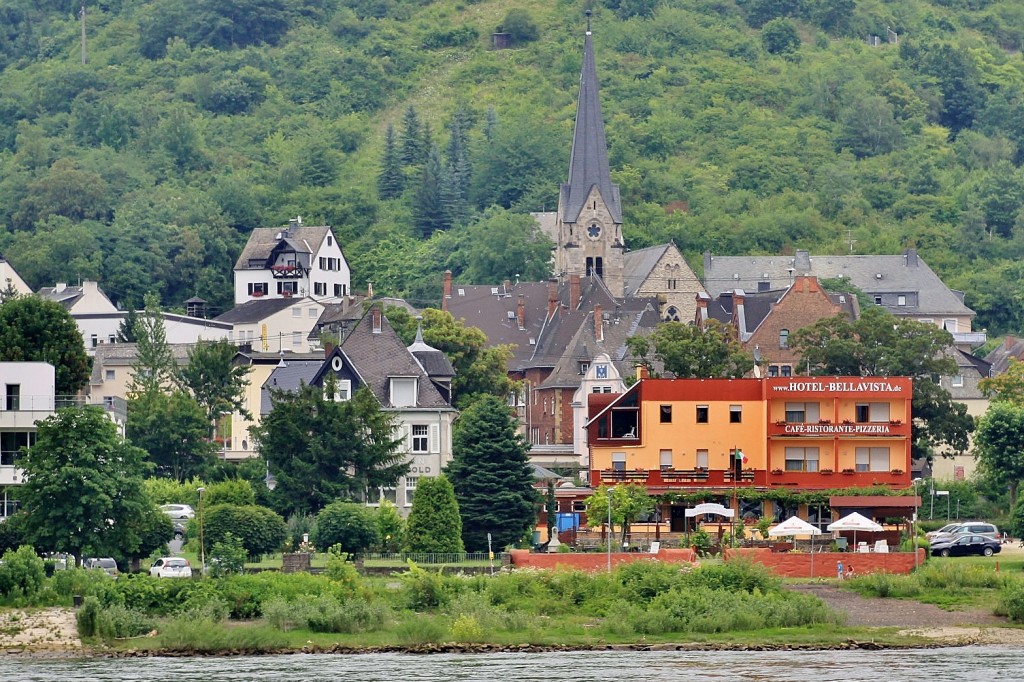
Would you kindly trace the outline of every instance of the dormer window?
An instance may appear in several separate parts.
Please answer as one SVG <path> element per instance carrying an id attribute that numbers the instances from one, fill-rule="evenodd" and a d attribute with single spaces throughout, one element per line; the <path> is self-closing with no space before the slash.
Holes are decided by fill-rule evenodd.
<path id="1" fill-rule="evenodd" d="M 416 377 L 390 377 L 390 401 L 392 406 L 397 407 L 411 407 L 416 405 L 417 381 Z"/>
<path id="2" fill-rule="evenodd" d="M 579 374 L 582 375 L 586 374 L 589 368 L 590 363 L 586 361 L 579 361 Z"/>

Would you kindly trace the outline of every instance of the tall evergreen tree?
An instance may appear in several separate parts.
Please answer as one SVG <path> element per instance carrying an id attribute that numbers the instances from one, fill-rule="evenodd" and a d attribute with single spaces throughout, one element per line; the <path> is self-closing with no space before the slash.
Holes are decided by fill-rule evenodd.
<path id="1" fill-rule="evenodd" d="M 180 371 L 181 383 L 204 410 L 207 420 L 211 424 L 225 412 L 237 412 L 247 418 L 251 418 L 245 406 L 245 392 L 249 382 L 247 377 L 250 367 L 246 365 L 237 365 L 233 361 L 238 349 L 226 338 L 214 341 L 201 340 L 188 350 L 188 362 Z"/>
<path id="2" fill-rule="evenodd" d="M 403 124 L 400 141 L 401 145 L 400 156 L 402 164 L 407 166 L 422 164 L 426 159 L 429 148 L 429 137 L 425 136 L 423 126 L 414 107 L 410 104 L 403 117 Z"/>
<path id="3" fill-rule="evenodd" d="M 393 199 L 401 195 L 404 188 L 404 176 L 402 172 L 395 131 L 393 126 L 389 124 L 386 130 L 381 171 L 377 178 L 378 195 L 381 200 Z"/>
<path id="4" fill-rule="evenodd" d="M 139 323 L 139 317 L 133 303 L 129 303 L 127 311 L 119 326 L 116 338 L 118 343 L 133 343 L 137 341 L 136 329 Z"/>
<path id="5" fill-rule="evenodd" d="M 452 485 L 444 475 L 433 478 L 419 478 L 412 507 L 406 526 L 404 548 L 405 552 L 458 553 L 464 551 L 462 536 L 462 522 L 459 508 Z"/>
<path id="6" fill-rule="evenodd" d="M 491 534 L 494 546 L 500 549 L 510 545 L 517 545 L 535 525 L 541 497 L 533 486 L 534 478 L 528 459 L 529 446 L 518 432 L 516 420 L 503 399 L 493 396 L 485 396 L 466 409 L 457 423 L 453 439 L 454 458 L 445 471 L 452 483 L 462 519 L 464 544 L 469 551 L 485 551 L 488 545 L 487 534 Z"/>
<path id="7" fill-rule="evenodd" d="M 468 217 L 470 188 L 472 177 L 472 166 L 469 152 L 468 137 L 468 114 L 462 109 L 458 109 L 452 119 L 449 141 L 446 149 L 444 181 L 442 188 L 442 199 L 450 220 L 454 224 L 464 224 Z"/>
<path id="8" fill-rule="evenodd" d="M 444 176 L 439 153 L 436 147 L 432 147 L 421 175 L 421 180 L 414 199 L 413 212 L 415 227 L 424 238 L 429 238 L 435 231 L 447 229 L 451 224 L 445 205 L 443 188 Z"/>
<path id="9" fill-rule="evenodd" d="M 132 376 L 127 386 L 128 396 L 133 399 L 145 393 L 163 390 L 178 383 L 178 369 L 177 362 L 167 341 L 164 321 L 157 296 L 151 293 L 145 296 L 145 313 L 139 319 L 135 329 L 136 337 L 136 359 L 132 366 Z"/>

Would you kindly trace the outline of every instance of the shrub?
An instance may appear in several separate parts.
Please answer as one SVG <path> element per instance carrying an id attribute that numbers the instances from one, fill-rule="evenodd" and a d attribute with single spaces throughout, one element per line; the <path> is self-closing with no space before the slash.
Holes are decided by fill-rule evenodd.
<path id="1" fill-rule="evenodd" d="M 772 54 L 782 54 L 794 52 L 800 48 L 800 39 L 795 25 L 792 21 L 782 18 L 776 18 L 766 23 L 762 29 L 761 41 L 765 50 Z"/>
<path id="2" fill-rule="evenodd" d="M 421 478 L 418 483 L 416 493 L 405 529 L 404 546 L 405 551 L 411 553 L 427 552 L 448 553 L 458 553 L 464 551 L 462 535 L 462 523 L 457 502 L 451 482 L 444 475 L 432 478 Z"/>
<path id="3" fill-rule="evenodd" d="M 445 588 L 445 580 L 440 570 L 436 572 L 429 572 L 419 567 L 414 562 L 408 561 L 409 570 L 400 576 L 402 582 L 406 605 L 413 610 L 427 610 L 439 607 L 446 603 L 448 599 Z"/>
<path id="4" fill-rule="evenodd" d="M 79 635 L 84 638 L 96 636 L 98 619 L 101 608 L 99 599 L 94 596 L 87 596 L 83 601 L 82 605 L 76 614 L 76 622 Z"/>
<path id="5" fill-rule="evenodd" d="M 762 593 L 779 590 L 781 586 L 781 579 L 771 573 L 767 567 L 747 560 L 736 559 L 725 563 L 708 565 L 684 574 L 681 579 L 681 584 L 693 587 L 703 587 L 715 590 L 752 593 L 756 590 Z"/>
<path id="6" fill-rule="evenodd" d="M 348 554 L 342 551 L 340 545 L 334 545 L 328 551 L 327 564 L 325 573 L 329 579 L 340 584 L 348 593 L 354 593 L 359 585 L 359 574 Z"/>
<path id="7" fill-rule="evenodd" d="M 452 635 L 456 642 L 481 642 L 484 638 L 483 633 L 483 629 L 474 616 L 470 615 L 462 615 L 457 618 L 452 626 Z"/>
<path id="8" fill-rule="evenodd" d="M 28 545 L 22 545 L 16 550 L 7 550 L 3 555 L 0 567 L 0 594 L 6 597 L 17 596 L 30 597 L 39 592 L 45 578 L 44 562 L 35 552 L 34 548 Z"/>
<path id="9" fill-rule="evenodd" d="M 317 514 L 315 531 L 312 540 L 314 544 L 323 547 L 340 546 L 341 551 L 351 554 L 355 554 L 366 551 L 370 547 L 379 542 L 379 537 L 375 512 L 364 505 L 346 502 L 335 502 L 326 506 Z"/>
<path id="10" fill-rule="evenodd" d="M 115 604 L 100 610 L 96 624 L 96 633 L 102 637 L 108 639 L 134 637 L 144 634 L 152 630 L 154 621 L 151 617 L 140 611 Z"/>
<path id="11" fill-rule="evenodd" d="M 19 512 L 0 522 L 0 553 L 15 549 L 25 544 L 26 536 L 24 528 L 27 514 L 23 512 Z"/>
<path id="12" fill-rule="evenodd" d="M 921 587 L 916 576 L 896 575 L 884 572 L 879 572 L 856 577 L 850 580 L 851 587 L 861 593 L 883 598 L 887 597 L 900 598 L 917 596 L 921 591 Z"/>
<path id="13" fill-rule="evenodd" d="M 210 621 L 195 619 L 188 615 L 168 619 L 160 624 L 157 637 L 150 642 L 154 648 L 175 652 L 221 651 L 228 650 L 261 651 L 272 651 L 284 648 L 287 644 L 287 639 L 280 633 L 271 628 L 251 627 L 225 628 Z"/>
<path id="14" fill-rule="evenodd" d="M 388 500 L 383 499 L 375 512 L 379 538 L 379 543 L 376 549 L 381 552 L 399 552 L 403 544 L 405 531 L 405 521 L 398 512 L 396 505 Z"/>
<path id="15" fill-rule="evenodd" d="M 1004 614 L 1014 621 L 1019 622 L 1024 622 L 1024 583 L 1016 582 L 1011 585 L 1003 592 L 998 607 L 998 611 Z"/>
<path id="16" fill-rule="evenodd" d="M 297 608 L 282 597 L 273 597 L 262 605 L 263 617 L 272 627 L 282 631 L 288 631 L 296 628 L 305 625 L 305 614 L 299 612 Z"/>
<path id="17" fill-rule="evenodd" d="M 399 643 L 405 645 L 414 645 L 441 642 L 447 634 L 447 628 L 435 618 L 422 615 L 416 618 L 402 622 L 395 630 L 395 636 Z"/>
<path id="18" fill-rule="evenodd" d="M 314 535 L 315 523 L 315 516 L 310 514 L 302 514 L 292 513 L 287 520 L 287 542 L 290 548 L 297 548 L 303 541 L 304 536 L 310 536 Z"/>
<path id="19" fill-rule="evenodd" d="M 224 539 L 213 544 L 210 553 L 210 573 L 212 577 L 220 577 L 234 573 L 242 573 L 246 557 L 246 550 L 239 539 L 229 532 L 225 535 Z"/>
<path id="20" fill-rule="evenodd" d="M 256 504 L 255 493 L 251 483 L 244 479 L 229 479 L 221 482 L 209 484 L 206 488 L 203 496 L 204 504 L 208 508 L 223 504 L 239 506 L 251 506 Z"/>
<path id="21" fill-rule="evenodd" d="M 498 28 L 499 32 L 508 33 L 513 43 L 521 44 L 537 40 L 539 36 L 539 30 L 537 25 L 527 11 L 520 9 L 512 9 L 506 15 L 501 24 Z"/>
<path id="22" fill-rule="evenodd" d="M 269 509 L 255 505 L 243 506 L 227 505 L 215 505 L 204 511 L 204 541 L 208 548 L 218 542 L 223 542 L 229 533 L 239 539 L 249 556 L 255 557 L 276 551 L 281 548 L 286 534 L 286 526 L 283 518 Z"/>

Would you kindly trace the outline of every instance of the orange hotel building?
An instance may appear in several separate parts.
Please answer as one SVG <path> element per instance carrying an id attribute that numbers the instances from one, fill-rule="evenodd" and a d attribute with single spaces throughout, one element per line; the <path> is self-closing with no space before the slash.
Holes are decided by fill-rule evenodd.
<path id="1" fill-rule="evenodd" d="M 653 496 L 676 491 L 708 491 L 708 499 L 719 498 L 728 506 L 734 488 L 809 490 L 824 490 L 881 485 L 904 489 L 910 485 L 912 379 L 904 377 L 780 377 L 755 379 L 642 379 L 622 395 L 590 394 L 587 425 L 591 486 L 641 483 Z M 671 530 L 683 530 L 683 505 L 668 505 L 661 510 L 663 519 L 671 521 Z M 782 509 L 769 509 L 756 504 L 737 510 L 741 516 L 781 515 Z M 737 448 L 745 459 L 736 476 L 732 453 Z M 812 522 L 826 523 L 831 519 L 811 518 Z M 814 518 L 815 510 L 801 510 Z"/>

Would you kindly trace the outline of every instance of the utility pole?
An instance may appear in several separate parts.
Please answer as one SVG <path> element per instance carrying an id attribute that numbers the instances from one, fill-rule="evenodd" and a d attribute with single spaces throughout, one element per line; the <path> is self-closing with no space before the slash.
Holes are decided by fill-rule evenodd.
<path id="1" fill-rule="evenodd" d="M 84 4 L 82 4 L 80 10 L 81 36 L 81 62 L 84 66 L 87 62 L 86 27 L 85 21 L 86 13 L 86 9 Z"/>

